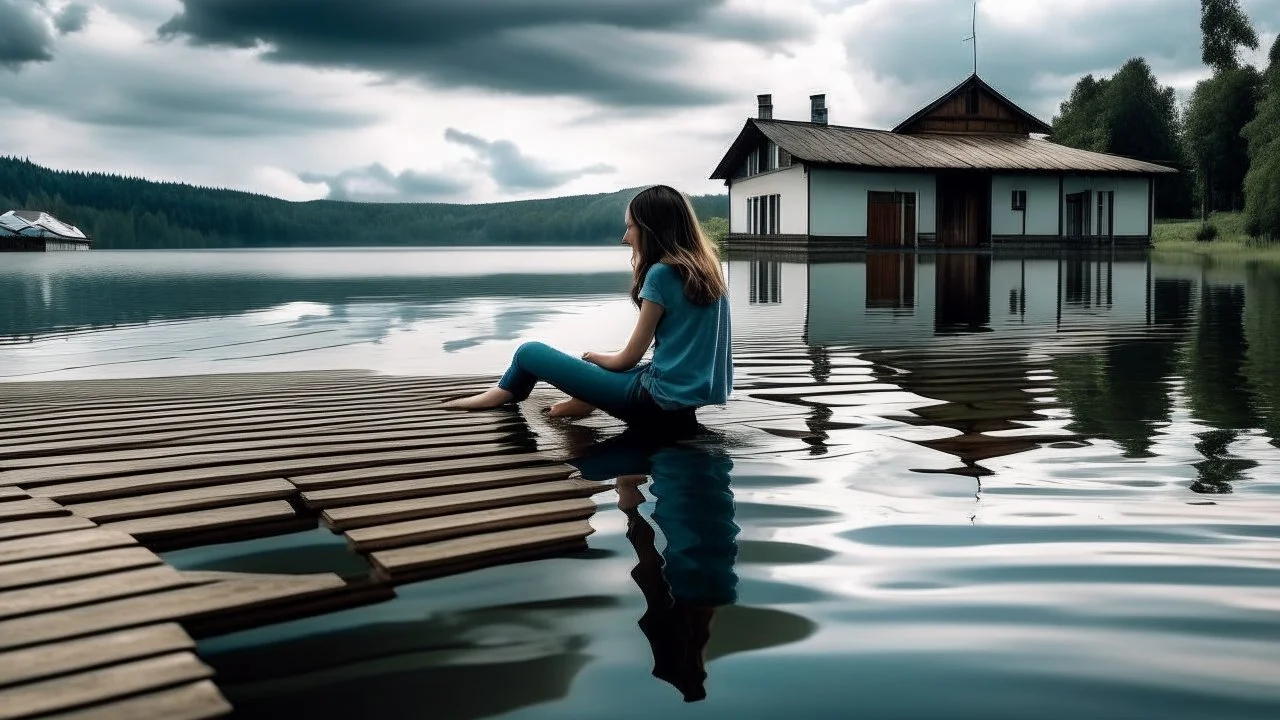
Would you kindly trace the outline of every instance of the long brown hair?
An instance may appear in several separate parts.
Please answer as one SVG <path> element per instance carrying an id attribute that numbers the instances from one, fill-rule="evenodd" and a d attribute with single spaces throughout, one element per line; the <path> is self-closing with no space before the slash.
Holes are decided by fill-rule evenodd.
<path id="1" fill-rule="evenodd" d="M 635 250 L 633 284 L 630 295 L 634 303 L 640 305 L 639 293 L 647 274 L 654 264 L 664 261 L 674 267 L 683 282 L 685 296 L 693 304 L 703 306 L 710 305 L 726 294 L 727 290 L 717 254 L 703 234 L 694 209 L 686 197 L 668 185 L 658 185 L 643 190 L 632 199 L 628 208 L 632 222 L 638 229 L 638 239 Z"/>

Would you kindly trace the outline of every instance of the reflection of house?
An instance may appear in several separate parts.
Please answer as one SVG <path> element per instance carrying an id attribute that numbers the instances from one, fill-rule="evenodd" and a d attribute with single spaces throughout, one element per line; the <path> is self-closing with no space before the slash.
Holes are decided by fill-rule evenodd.
<path id="1" fill-rule="evenodd" d="M 900 348 L 928 345 L 989 342 L 981 335 L 966 340 L 969 331 L 989 329 L 1021 337 L 1027 346 L 1051 341 L 1054 346 L 1067 349 L 1077 341 L 1073 334 L 1060 332 L 1078 330 L 1119 331 L 1161 320 L 1151 316 L 1156 290 L 1146 258 L 1120 260 L 1071 254 L 1058 258 L 1022 259 L 963 253 L 928 254 L 870 253 L 859 261 L 803 263 L 729 260 L 730 298 L 735 318 L 735 340 L 749 342 L 803 331 L 807 344 L 867 348 Z"/>
<path id="2" fill-rule="evenodd" d="M 41 251 L 58 250 L 86 250 L 91 248 L 91 240 L 78 228 L 63 222 L 44 212 L 19 210 L 7 212 L 0 216 L 0 251 L 9 250 Z"/>
<path id="3" fill-rule="evenodd" d="M 729 245 L 775 245 L 815 241 L 841 247 L 975 247 L 1010 243 L 1149 244 L 1153 226 L 1153 177 L 1175 170 L 1131 159 L 1070 148 L 1031 135 L 1049 133 L 1050 127 L 1011 102 L 974 75 L 888 132 L 828 125 L 824 95 L 813 95 L 810 122 L 773 120 L 771 95 L 760 95 L 759 118 L 749 119 L 711 177 L 726 181 L 731 199 Z"/>

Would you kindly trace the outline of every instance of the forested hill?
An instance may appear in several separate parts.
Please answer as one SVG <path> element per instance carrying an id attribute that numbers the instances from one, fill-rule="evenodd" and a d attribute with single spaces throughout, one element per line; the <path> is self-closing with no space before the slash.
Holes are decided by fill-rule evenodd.
<path id="1" fill-rule="evenodd" d="M 619 242 L 624 209 L 635 189 L 605 194 L 475 205 L 431 203 L 376 204 L 328 201 L 294 202 L 242 192 L 151 181 L 104 174 L 54 171 L 20 159 L 0 157 L 0 214 L 10 209 L 44 210 L 92 235 L 97 248 L 210 248 L 215 247 L 477 245 L 609 244 Z M 692 197 L 700 218 L 728 216 L 728 199 L 724 194 Z"/>

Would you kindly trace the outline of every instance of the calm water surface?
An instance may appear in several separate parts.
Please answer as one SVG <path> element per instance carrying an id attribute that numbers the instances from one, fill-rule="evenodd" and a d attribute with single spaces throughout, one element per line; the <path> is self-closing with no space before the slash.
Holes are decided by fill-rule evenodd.
<path id="1" fill-rule="evenodd" d="M 748 258 L 730 260 L 740 425 L 724 427 L 695 444 L 654 450 L 591 428 L 538 427 L 555 441 L 585 448 L 579 463 L 589 478 L 644 473 L 649 483 L 600 496 L 589 553 L 404 586 L 394 602 L 205 641 L 200 648 L 243 717 L 512 718 L 845 718 L 1277 718 L 1280 706 L 1280 266 L 1216 265 L 1190 259 L 874 255 L 856 260 L 807 264 Z M 626 249 L 130 252 L 6 256 L 0 266 L 0 381 L 348 368 L 403 374 L 497 374 L 520 341 L 539 338 L 573 351 L 620 346 L 631 326 Z M 367 572 L 336 536 L 317 531 L 267 540 L 171 553 L 168 560 L 185 568 L 270 572 Z"/>

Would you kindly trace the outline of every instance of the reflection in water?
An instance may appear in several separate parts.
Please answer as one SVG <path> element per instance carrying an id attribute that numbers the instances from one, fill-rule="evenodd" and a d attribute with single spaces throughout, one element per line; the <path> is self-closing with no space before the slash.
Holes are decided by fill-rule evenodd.
<path id="1" fill-rule="evenodd" d="M 790 317 L 803 317 L 809 378 L 817 385 L 849 382 L 831 375 L 832 353 L 848 347 L 873 364 L 868 370 L 877 383 L 911 393 L 919 403 L 881 393 L 851 404 L 852 395 L 832 398 L 769 391 L 769 399 L 809 407 L 809 454 L 829 452 L 829 431 L 841 414 L 832 409 L 870 405 L 894 420 L 921 427 L 949 429 L 957 434 L 917 441 L 920 445 L 955 456 L 962 463 L 951 472 L 978 477 L 991 474 L 980 462 L 1075 438 L 1114 441 L 1127 459 L 1149 458 L 1182 402 L 1197 420 L 1215 429 L 1241 432 L 1260 427 L 1276 445 L 1280 411 L 1277 352 L 1254 351 L 1279 346 L 1280 272 L 1273 266 L 1255 266 L 1233 275 L 1219 271 L 1209 275 L 1178 267 L 1154 268 L 1148 255 L 1064 254 L 1052 257 L 1003 258 L 980 254 L 921 255 L 870 253 L 859 259 L 781 265 L 783 306 L 766 315 L 741 307 L 743 334 L 756 343 Z M 1206 451 L 1194 490 L 1227 489 L 1257 463 L 1230 457 L 1231 439 L 1192 440 Z M 1066 411 L 1063 422 L 1046 422 L 1058 407 Z M 1009 313 L 991 313 L 1006 303 Z M 894 402 L 881 408 L 878 396 Z"/>
<path id="2" fill-rule="evenodd" d="M 738 551 L 736 541 L 739 529 L 734 520 L 734 498 L 729 483 L 734 462 L 702 430 L 701 444 L 666 443 L 643 431 L 629 430 L 593 448 L 572 463 L 588 478 L 617 477 L 618 505 L 628 518 L 626 536 L 636 552 L 637 562 L 631 574 L 646 600 L 646 611 L 638 622 L 654 653 L 653 675 L 677 688 L 688 702 L 705 699 L 705 654 L 717 608 L 736 602 L 738 580 L 733 568 Z M 667 544 L 661 553 L 657 550 L 655 529 L 638 510 L 644 499 L 639 489 L 648 476 L 653 480 L 650 490 L 655 499 L 652 517 Z"/>

